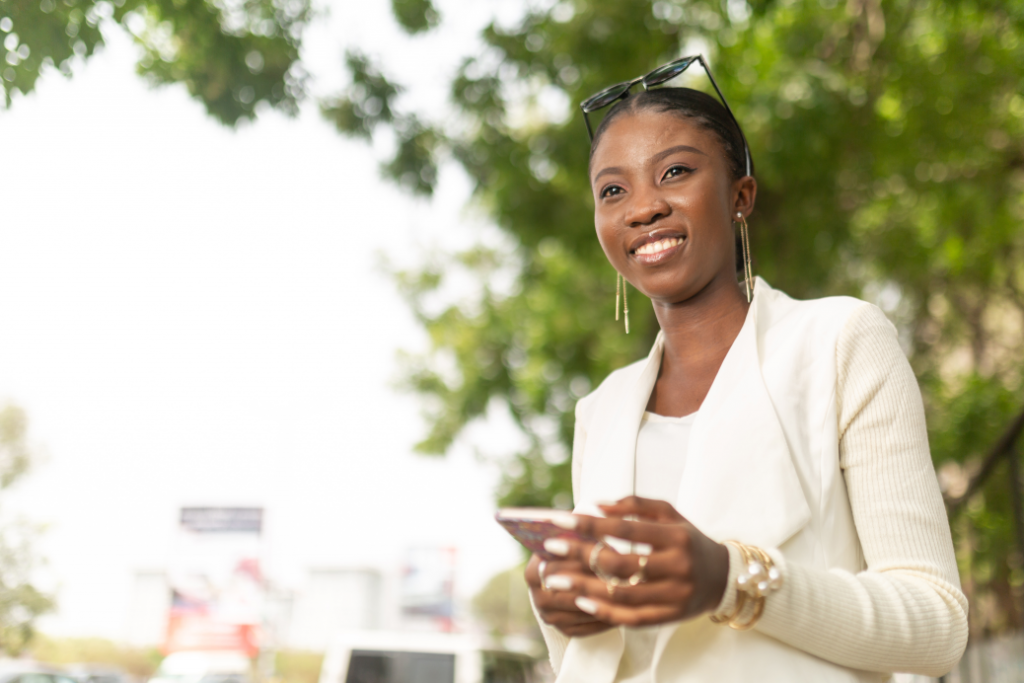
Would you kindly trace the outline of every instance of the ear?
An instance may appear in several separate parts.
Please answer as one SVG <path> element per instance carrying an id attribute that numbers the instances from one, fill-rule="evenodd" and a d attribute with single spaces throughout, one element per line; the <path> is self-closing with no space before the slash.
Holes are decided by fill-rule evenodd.
<path id="1" fill-rule="evenodd" d="M 751 176 L 745 176 L 733 182 L 732 195 L 732 214 L 734 221 L 736 218 L 736 214 L 740 213 L 744 218 L 750 215 L 754 208 L 757 191 L 757 182 L 755 178 Z"/>

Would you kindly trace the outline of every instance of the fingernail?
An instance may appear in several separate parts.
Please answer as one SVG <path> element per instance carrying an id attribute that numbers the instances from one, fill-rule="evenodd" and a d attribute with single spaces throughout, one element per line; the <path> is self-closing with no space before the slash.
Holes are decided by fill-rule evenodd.
<path id="1" fill-rule="evenodd" d="M 597 613 L 599 605 L 593 600 L 584 596 L 580 596 L 575 599 L 575 604 L 577 608 L 586 613 L 593 615 Z"/>
<path id="2" fill-rule="evenodd" d="M 573 585 L 573 581 L 571 577 L 560 575 L 555 575 L 546 578 L 545 583 L 549 589 L 565 591 L 571 589 Z"/>
<path id="3" fill-rule="evenodd" d="M 562 517 L 555 517 L 551 519 L 552 524 L 561 528 L 568 530 L 574 530 L 577 526 L 577 518 L 571 515 L 567 515 Z"/>
<path id="4" fill-rule="evenodd" d="M 553 555 L 560 556 L 566 556 L 569 551 L 569 544 L 567 540 L 556 538 L 549 538 L 551 539 L 546 539 L 543 546 L 545 550 Z"/>
<path id="5" fill-rule="evenodd" d="M 597 505 L 603 507 L 613 507 L 618 505 L 620 501 L 610 501 L 605 500 L 601 501 L 597 501 Z"/>

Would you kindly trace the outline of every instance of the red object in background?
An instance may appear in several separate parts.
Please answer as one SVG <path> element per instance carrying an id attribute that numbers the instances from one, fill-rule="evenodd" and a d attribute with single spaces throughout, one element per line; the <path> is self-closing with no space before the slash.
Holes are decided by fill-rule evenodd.
<path id="1" fill-rule="evenodd" d="M 265 584 L 261 570 L 263 509 L 258 508 L 215 507 L 182 507 L 178 537 L 169 570 L 172 600 L 163 652 L 167 654 L 182 651 L 226 651 L 241 652 L 252 658 L 259 653 Z"/>
<path id="2" fill-rule="evenodd" d="M 205 614 L 190 611 L 189 613 L 172 614 L 169 618 L 167 635 L 164 648 L 165 653 L 194 650 L 220 650 L 241 652 L 250 657 L 255 657 L 259 652 L 259 627 L 251 624 L 220 623 L 213 621 Z"/>

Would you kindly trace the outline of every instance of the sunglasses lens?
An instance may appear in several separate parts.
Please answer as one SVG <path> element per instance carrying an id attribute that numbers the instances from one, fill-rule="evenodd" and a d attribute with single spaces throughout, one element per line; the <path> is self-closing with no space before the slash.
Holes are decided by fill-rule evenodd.
<path id="1" fill-rule="evenodd" d="M 650 87 L 664 83 L 676 77 L 688 68 L 697 59 L 694 57 L 687 57 L 658 68 L 648 74 L 644 77 L 643 82 L 645 87 Z"/>
<path id="2" fill-rule="evenodd" d="M 602 108 L 610 104 L 620 98 L 629 88 L 631 82 L 624 82 L 612 86 L 598 93 L 586 100 L 581 105 L 582 110 L 588 113 Z"/>

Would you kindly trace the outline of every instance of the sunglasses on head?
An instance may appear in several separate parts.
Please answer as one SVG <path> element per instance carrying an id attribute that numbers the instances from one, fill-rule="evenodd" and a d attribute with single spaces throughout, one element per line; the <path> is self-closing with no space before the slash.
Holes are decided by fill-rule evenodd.
<path id="1" fill-rule="evenodd" d="M 645 90 L 665 83 L 681 74 L 694 63 L 699 63 L 703 68 L 726 110 L 740 132 L 743 143 L 746 162 L 746 174 L 751 176 L 751 158 L 746 139 L 740 126 L 711 73 L 702 55 L 697 55 L 682 58 L 661 66 L 643 76 L 610 86 L 580 103 L 591 142 L 593 142 L 594 135 L 588 115 L 629 96 L 632 87 L 640 83 Z"/>

